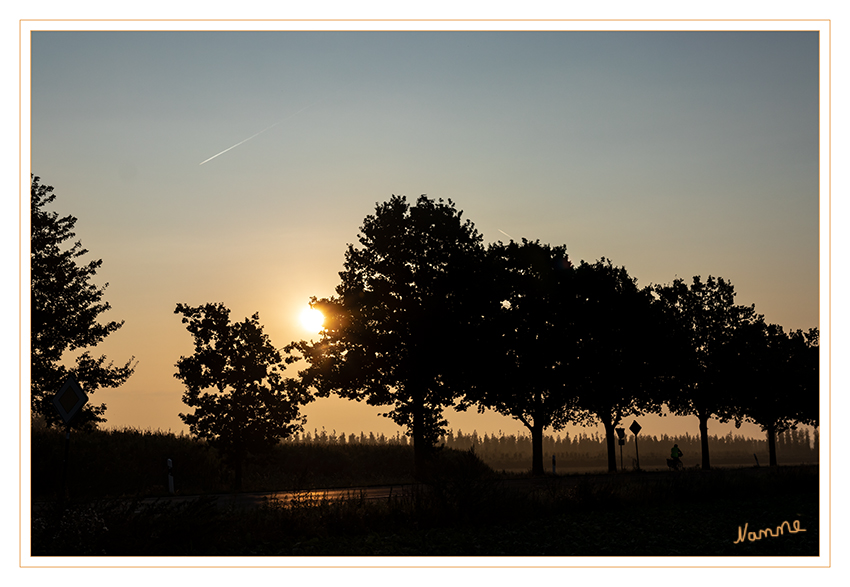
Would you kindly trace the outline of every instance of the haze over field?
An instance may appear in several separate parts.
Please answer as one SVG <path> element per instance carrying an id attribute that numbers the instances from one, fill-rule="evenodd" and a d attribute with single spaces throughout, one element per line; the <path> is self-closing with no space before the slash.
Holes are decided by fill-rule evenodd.
<path id="1" fill-rule="evenodd" d="M 393 194 L 452 199 L 489 242 L 527 239 L 565 246 L 573 261 L 607 258 L 627 268 L 641 286 L 700 275 L 722 276 L 735 284 L 738 304 L 754 304 L 767 321 L 792 329 L 817 327 L 819 319 L 819 35 L 813 32 L 61 32 L 32 32 L 32 171 L 55 189 L 57 212 L 77 216 L 76 236 L 103 265 L 94 282 L 109 283 L 105 298 L 114 306 L 105 318 L 127 321 L 96 350 L 121 363 L 134 354 L 140 365 L 122 389 L 100 391 L 94 398 L 107 404 L 108 426 L 183 430 L 180 382 L 173 377 L 176 359 L 192 352 L 192 341 L 174 310 L 176 303 L 224 302 L 237 320 L 256 313 L 276 346 L 311 336 L 298 319 L 311 296 L 333 296 L 347 243 L 354 243 L 364 218 Z M 384 410 L 330 397 L 306 406 L 307 429 L 396 434 L 400 428 L 376 414 Z M 513 434 L 522 426 L 502 416 L 447 413 L 451 428 Z M 696 418 L 641 418 L 645 434 L 697 432 Z M 712 435 L 734 429 L 712 423 Z M 755 425 L 742 431 L 760 436 Z"/>

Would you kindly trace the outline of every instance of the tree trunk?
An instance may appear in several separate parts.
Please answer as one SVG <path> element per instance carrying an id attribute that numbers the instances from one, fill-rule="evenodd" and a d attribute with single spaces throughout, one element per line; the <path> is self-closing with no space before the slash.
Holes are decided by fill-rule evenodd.
<path id="1" fill-rule="evenodd" d="M 543 428 L 542 423 L 538 423 L 536 418 L 533 424 L 530 428 L 532 439 L 532 476 L 544 476 L 543 457 Z"/>
<path id="2" fill-rule="evenodd" d="M 701 445 L 702 461 L 702 469 L 706 470 L 710 469 L 709 449 L 708 442 L 708 421 L 711 415 L 702 413 L 698 413 Z"/>
<path id="3" fill-rule="evenodd" d="M 603 423 L 605 429 L 608 461 L 608 472 L 616 473 L 617 469 L 616 460 L 615 424 L 609 420 L 605 420 Z"/>
<path id="4" fill-rule="evenodd" d="M 773 467 L 777 465 L 776 450 L 776 426 L 773 424 L 769 424 L 766 428 L 768 449 L 769 451 L 769 466 Z"/>
<path id="5" fill-rule="evenodd" d="M 414 475 L 416 479 L 423 480 L 427 477 L 427 463 L 431 448 L 427 446 L 425 431 L 424 404 L 424 395 L 420 387 L 417 386 L 413 391 L 412 396 L 412 408 L 413 414 L 412 431 L 412 435 L 414 454 Z"/>

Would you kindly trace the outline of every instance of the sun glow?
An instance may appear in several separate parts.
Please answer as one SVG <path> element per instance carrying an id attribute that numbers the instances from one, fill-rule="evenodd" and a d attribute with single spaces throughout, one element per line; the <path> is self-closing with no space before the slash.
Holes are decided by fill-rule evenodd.
<path id="1" fill-rule="evenodd" d="M 316 333 L 321 330 L 324 320 L 323 314 L 318 310 L 308 307 L 303 310 L 300 315 L 300 321 L 305 330 Z"/>

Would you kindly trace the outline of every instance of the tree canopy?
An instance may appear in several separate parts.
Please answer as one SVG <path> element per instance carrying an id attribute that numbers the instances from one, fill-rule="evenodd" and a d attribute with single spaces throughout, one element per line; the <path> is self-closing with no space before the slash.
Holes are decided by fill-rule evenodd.
<path id="1" fill-rule="evenodd" d="M 776 446 L 776 436 L 801 424 L 818 425 L 819 389 L 818 370 L 819 352 L 819 334 L 817 329 L 811 329 L 807 332 L 797 330 L 786 333 L 780 325 L 766 324 L 760 320 L 739 331 L 731 347 L 736 363 L 734 380 L 729 382 L 735 391 L 735 402 L 738 407 L 737 420 L 745 419 L 759 425 L 766 434 L 769 454 L 769 465 L 777 465 Z"/>
<path id="2" fill-rule="evenodd" d="M 404 196 L 394 196 L 365 219 L 358 238 L 360 246 L 349 244 L 335 297 L 312 301 L 312 305 L 322 311 L 327 319 L 319 341 L 290 344 L 290 351 L 297 349 L 310 365 L 301 374 L 304 385 L 315 388 L 319 395 L 326 396 L 332 392 L 346 398 L 392 408 L 384 415 L 405 428 L 412 438 L 418 472 L 446 423 L 441 413 L 460 393 L 458 382 L 466 369 L 472 369 L 466 354 L 474 326 L 481 316 L 476 295 L 484 253 L 481 238 L 470 221 L 464 220 L 452 201 L 432 200 L 423 195 L 411 207 Z"/>
<path id="3" fill-rule="evenodd" d="M 656 287 L 656 291 L 674 328 L 675 350 L 670 362 L 673 369 L 672 385 L 667 390 L 666 403 L 673 414 L 682 416 L 695 415 L 699 421 L 703 469 L 710 468 L 708 441 L 708 420 L 713 417 L 723 422 L 735 419 L 739 412 L 740 403 L 733 380 L 737 377 L 737 368 L 732 345 L 737 334 L 760 319 L 753 306 L 741 306 L 734 303 L 735 293 L 733 285 L 721 277 L 710 276 L 705 282 L 696 275 L 689 287 L 681 278 L 669 285 Z"/>
<path id="4" fill-rule="evenodd" d="M 609 471 L 616 471 L 615 428 L 626 417 L 660 412 L 664 399 L 659 393 L 668 359 L 667 353 L 668 341 L 660 311 L 649 287 L 640 289 L 624 267 L 614 266 L 610 260 L 603 258 L 594 263 L 582 262 L 576 269 L 577 318 L 573 335 L 578 339 L 577 358 L 580 373 L 576 381 L 578 405 L 585 414 L 585 421 L 602 423 L 606 433 Z"/>
<path id="5" fill-rule="evenodd" d="M 31 183 L 31 387 L 33 412 L 44 417 L 48 425 L 59 425 L 61 421 L 50 400 L 70 373 L 74 375 L 88 396 L 101 388 L 114 388 L 125 382 L 133 373 L 135 367 L 133 356 L 123 365 L 116 366 L 103 355 L 94 357 L 88 349 L 97 345 L 124 325 L 123 321 L 98 322 L 99 317 L 110 309 L 110 304 L 103 299 L 107 283 L 98 288 L 92 281 L 103 260 L 80 261 L 88 253 L 79 240 L 68 244 L 75 236 L 74 227 L 78 219 L 70 215 L 60 218 L 57 212 L 50 210 L 48 205 L 54 201 L 53 187 L 41 184 L 39 177 L 33 176 Z M 87 404 L 70 424 L 77 428 L 92 428 L 105 421 L 106 404 Z M 84 351 L 72 360 L 67 354 L 80 350 Z"/>
<path id="6" fill-rule="evenodd" d="M 257 313 L 239 323 L 230 323 L 230 311 L 221 303 L 194 307 L 178 303 L 174 312 L 183 316 L 182 321 L 194 339 L 194 354 L 180 357 L 175 366 L 179 369 L 175 375 L 186 387 L 182 402 L 196 410 L 179 416 L 189 427 L 192 434 L 205 440 L 219 451 L 234 471 L 236 489 L 241 488 L 243 464 L 249 454 L 266 452 L 281 439 L 303 429 L 305 418 L 300 415 L 300 406 L 311 400 L 310 396 L 302 393 L 298 386 L 290 384 L 281 375 L 285 368 L 282 356 L 264 333 Z"/>
<path id="7" fill-rule="evenodd" d="M 573 334 L 577 307 L 574 271 L 564 246 L 553 247 L 523 239 L 522 243 L 496 244 L 489 247 L 487 268 L 489 288 L 480 294 L 490 299 L 483 327 L 474 343 L 481 361 L 468 381 L 460 410 L 476 404 L 482 413 L 485 407 L 518 420 L 530 431 L 532 438 L 532 472 L 536 475 L 543 475 L 543 431 L 550 427 L 558 430 L 574 419 L 575 397 L 573 388 L 577 358 L 577 341 Z"/>

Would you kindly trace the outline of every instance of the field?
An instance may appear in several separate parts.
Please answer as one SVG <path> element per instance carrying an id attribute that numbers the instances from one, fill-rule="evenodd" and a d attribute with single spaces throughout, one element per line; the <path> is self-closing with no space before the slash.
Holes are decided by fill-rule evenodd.
<path id="1" fill-rule="evenodd" d="M 701 470 L 550 475 L 537 479 L 495 472 L 474 451 L 442 449 L 429 483 L 417 485 L 412 492 L 381 501 L 368 501 L 355 495 L 346 500 L 299 499 L 246 510 L 218 505 L 209 493 L 227 491 L 228 479 L 214 453 L 189 437 L 137 431 L 117 431 L 75 435 L 71 446 L 66 507 L 61 510 L 55 497 L 64 441 L 61 433 L 42 431 L 33 433 L 33 555 L 106 556 L 749 556 L 816 556 L 818 552 L 818 465 Z M 299 489 L 412 482 L 412 447 L 400 444 L 318 443 L 301 441 L 283 444 L 272 454 L 254 460 L 246 470 L 246 490 Z M 174 459 L 177 493 L 199 496 L 181 504 L 164 500 L 142 508 L 141 497 L 166 494 L 166 457 Z"/>

